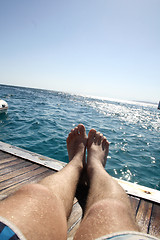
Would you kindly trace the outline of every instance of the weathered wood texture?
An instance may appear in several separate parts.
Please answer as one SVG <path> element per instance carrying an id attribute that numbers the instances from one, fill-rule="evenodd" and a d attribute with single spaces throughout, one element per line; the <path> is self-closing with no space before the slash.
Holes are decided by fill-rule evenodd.
<path id="1" fill-rule="evenodd" d="M 131 196 L 129 196 L 135 215 L 137 222 L 142 232 L 150 234 L 157 237 L 158 238 L 160 238 L 160 204 L 151 202 L 151 201 L 146 200 Z"/>
<path id="2" fill-rule="evenodd" d="M 2 151 L 0 149 L 0 198 L 1 200 L 8 196 L 18 189 L 18 188 L 27 183 L 33 183 L 38 182 L 45 177 L 51 174 L 57 172 L 46 167 L 31 162 Z M 143 232 L 148 233 L 152 235 L 160 238 L 160 204 L 155 203 L 142 199 L 133 196 L 129 196 L 134 213 L 138 223 Z M 72 212 L 68 221 L 68 237 L 73 237 L 81 221 L 82 217 L 82 210 L 76 198 L 75 199 L 73 205 Z"/>
<path id="3" fill-rule="evenodd" d="M 12 193 L 21 186 L 27 183 L 31 183 L 40 181 L 42 179 L 50 174 L 55 171 L 49 169 L 45 167 L 43 167 L 37 164 L 34 164 L 29 161 L 24 160 L 18 157 L 15 157 L 11 155 L 0 151 L 0 195 L 1 199 L 11 194 Z"/>

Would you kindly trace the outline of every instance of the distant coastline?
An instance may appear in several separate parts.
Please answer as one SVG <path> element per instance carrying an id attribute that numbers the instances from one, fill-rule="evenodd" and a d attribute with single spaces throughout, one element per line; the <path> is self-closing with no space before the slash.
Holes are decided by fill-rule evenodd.
<path id="1" fill-rule="evenodd" d="M 141 100 L 131 100 L 135 102 L 136 102 L 149 104 L 153 104 L 157 105 L 159 103 L 157 102 L 153 102 L 147 101 L 143 100 L 145 101 Z"/>
<path id="2" fill-rule="evenodd" d="M 159 102 L 160 101 L 154 102 L 143 100 L 136 100 L 120 99 L 107 97 L 95 96 L 86 94 L 85 93 L 85 97 L 89 97 L 93 98 L 102 99 L 113 101 L 117 100 L 115 101 L 119 102 L 117 101 L 121 102 L 126 101 L 137 103 L 135 102 L 140 103 L 150 104 L 157 105 Z M 73 94 L 81 96 L 84 96 L 83 94 L 77 94 L 69 92 L 61 91 L 59 90 L 47 89 L 35 87 L 21 86 L 17 85 L 1 84 L 0 82 L 0 86 L 13 87 L 28 89 L 34 89 L 48 91 L 59 92 Z"/>

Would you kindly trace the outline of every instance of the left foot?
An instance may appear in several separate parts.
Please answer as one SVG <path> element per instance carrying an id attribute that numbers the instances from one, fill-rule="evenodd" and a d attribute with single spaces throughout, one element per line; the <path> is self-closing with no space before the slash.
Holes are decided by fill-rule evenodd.
<path id="1" fill-rule="evenodd" d="M 66 141 L 67 141 L 67 147 L 69 159 L 69 161 L 76 158 L 76 161 L 79 161 L 83 167 L 84 164 L 85 166 L 85 155 L 86 149 L 87 137 L 84 125 L 83 124 L 79 124 L 78 126 L 71 130 Z"/>

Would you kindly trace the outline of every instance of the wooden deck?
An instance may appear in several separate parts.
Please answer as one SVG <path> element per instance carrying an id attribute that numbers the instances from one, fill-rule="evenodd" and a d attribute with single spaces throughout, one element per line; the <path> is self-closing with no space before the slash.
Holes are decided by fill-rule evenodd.
<path id="1" fill-rule="evenodd" d="M 35 183 L 55 172 L 64 166 L 64 164 L 53 159 L 53 160 L 37 154 L 31 153 L 31 157 L 32 156 L 36 158 L 44 163 L 43 165 L 47 165 L 47 163 L 52 161 L 55 162 L 55 168 L 51 169 L 47 167 L 40 164 L 34 163 L 30 157 L 27 157 L 28 151 L 21 150 L 25 154 L 20 158 L 17 153 L 16 148 L 11 149 L 10 154 L 3 147 L 3 151 L 0 149 L 0 201 L 7 197 L 18 189 L 18 188 L 27 183 Z M 148 233 L 159 238 L 160 238 L 160 203 L 148 200 L 141 197 L 133 196 L 130 193 L 129 196 L 138 223 L 140 227 L 144 233 Z M 82 216 L 82 210 L 76 198 L 75 199 L 73 205 L 72 212 L 70 217 L 68 221 L 68 237 L 73 237 L 80 223 Z"/>

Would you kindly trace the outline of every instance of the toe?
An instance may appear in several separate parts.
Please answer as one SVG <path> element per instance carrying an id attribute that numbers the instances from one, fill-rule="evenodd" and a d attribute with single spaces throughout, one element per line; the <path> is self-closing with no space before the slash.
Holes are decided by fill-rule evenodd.
<path id="1" fill-rule="evenodd" d="M 103 137 L 102 145 L 103 149 L 104 149 L 109 147 L 109 143 L 106 138 L 107 137 Z"/>
<path id="2" fill-rule="evenodd" d="M 78 127 L 74 127 L 76 128 L 74 130 L 76 135 L 78 135 Z"/>
<path id="3" fill-rule="evenodd" d="M 68 135 L 66 142 L 67 140 L 67 144 L 72 138 L 75 134 L 75 129 L 72 129 Z"/>
<path id="4" fill-rule="evenodd" d="M 67 144 L 69 142 L 72 137 L 73 134 L 72 131 L 68 134 L 67 140 L 66 138 Z"/>
<path id="5" fill-rule="evenodd" d="M 83 124 L 79 124 L 78 127 L 78 132 L 82 135 L 86 134 L 85 133 L 85 128 Z"/>
<path id="6" fill-rule="evenodd" d="M 91 145 L 94 141 L 96 133 L 96 130 L 95 129 L 91 129 L 88 134 L 88 147 L 92 146 Z"/>
<path id="7" fill-rule="evenodd" d="M 94 142 L 97 143 L 100 141 L 100 132 L 96 132 L 94 139 Z"/>
<path id="8" fill-rule="evenodd" d="M 102 141 L 103 134 L 99 133 L 101 132 L 96 132 L 94 140 L 95 144 L 96 144 L 100 145 Z"/>
<path id="9" fill-rule="evenodd" d="M 88 139 L 94 139 L 96 134 L 96 130 L 95 129 L 91 129 L 89 132 L 88 137 Z"/>

